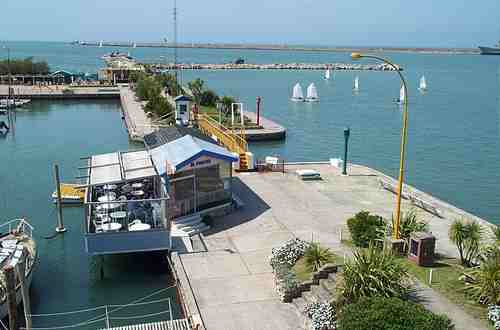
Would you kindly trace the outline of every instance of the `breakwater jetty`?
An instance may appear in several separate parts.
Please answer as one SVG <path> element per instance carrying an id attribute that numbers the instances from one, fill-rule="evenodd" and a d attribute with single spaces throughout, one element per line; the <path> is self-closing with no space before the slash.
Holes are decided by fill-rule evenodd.
<path id="1" fill-rule="evenodd" d="M 76 41 L 71 43 L 78 46 L 102 47 L 139 48 L 179 48 L 202 49 L 218 49 L 241 50 L 255 50 L 278 51 L 324 52 L 373 52 L 393 52 L 416 53 L 443 54 L 480 54 L 478 48 L 447 48 L 425 47 L 340 47 L 314 46 L 263 44 L 246 44 L 224 43 L 180 43 L 176 44 L 163 42 L 129 42 L 85 41 Z"/>
<path id="2" fill-rule="evenodd" d="M 164 64 L 158 63 L 149 64 L 145 64 L 156 70 L 228 70 L 326 70 L 328 69 L 342 71 L 395 71 L 392 67 L 386 64 L 364 64 L 342 63 L 281 63 L 265 64 L 249 63 L 239 64 L 231 63 L 215 64 L 193 63 L 177 63 L 179 64 L 169 63 Z M 401 72 L 403 68 L 397 65 L 396 66 Z"/>

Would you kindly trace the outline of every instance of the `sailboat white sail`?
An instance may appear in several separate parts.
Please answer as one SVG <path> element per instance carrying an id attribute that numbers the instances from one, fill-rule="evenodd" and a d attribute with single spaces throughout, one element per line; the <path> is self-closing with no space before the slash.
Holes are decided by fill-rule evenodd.
<path id="1" fill-rule="evenodd" d="M 354 82 L 353 90 L 356 91 L 360 90 L 359 89 L 359 78 L 360 77 L 356 76 Z"/>
<path id="2" fill-rule="evenodd" d="M 134 41 L 133 46 L 134 49 L 135 47 L 136 49 L 137 45 Z"/>
<path id="3" fill-rule="evenodd" d="M 399 103 L 402 104 L 405 102 L 406 96 L 404 86 L 401 86 L 400 92 Z"/>
<path id="4" fill-rule="evenodd" d="M 293 88 L 292 96 L 291 100 L 297 102 L 299 102 L 304 101 L 304 97 L 302 88 L 300 84 L 298 83 L 296 83 Z"/>
<path id="5" fill-rule="evenodd" d="M 103 42 L 102 39 L 99 43 L 98 47 L 101 48 L 103 46 Z"/>
<path id="6" fill-rule="evenodd" d="M 324 75 L 324 79 L 326 80 L 329 80 L 331 76 L 331 72 L 329 68 L 325 71 Z"/>
<path id="7" fill-rule="evenodd" d="M 319 101 L 319 99 L 316 87 L 313 82 L 308 86 L 307 90 L 307 94 L 306 101 L 311 102 L 315 102 Z"/>
<path id="8" fill-rule="evenodd" d="M 426 91 L 427 89 L 427 85 L 426 81 L 425 76 L 422 76 L 420 80 L 419 86 L 419 90 L 422 91 Z"/>

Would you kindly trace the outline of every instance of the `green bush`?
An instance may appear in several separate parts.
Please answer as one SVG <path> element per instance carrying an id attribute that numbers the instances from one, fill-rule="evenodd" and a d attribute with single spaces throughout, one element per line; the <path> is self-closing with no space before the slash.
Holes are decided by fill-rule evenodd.
<path id="1" fill-rule="evenodd" d="M 304 254 L 305 262 L 309 271 L 314 272 L 318 271 L 322 266 L 326 264 L 334 261 L 334 254 L 327 248 L 322 247 L 317 243 L 311 243 L 307 249 L 306 249 Z"/>
<path id="2" fill-rule="evenodd" d="M 352 240 L 355 246 L 362 247 L 368 247 L 371 242 L 378 239 L 383 239 L 385 235 L 386 222 L 382 217 L 375 215 L 370 215 L 368 211 L 362 211 L 357 213 L 354 217 L 347 220 L 347 224 L 351 235 Z"/>
<path id="3" fill-rule="evenodd" d="M 410 290 L 409 277 L 407 270 L 402 264 L 397 261 L 395 256 L 387 249 L 381 250 L 371 245 L 368 249 L 356 249 L 353 253 L 353 258 L 345 263 L 343 275 L 343 284 L 342 297 L 345 302 L 354 302 L 364 297 L 380 296 L 385 297 L 405 297 Z"/>
<path id="4" fill-rule="evenodd" d="M 445 315 L 437 315 L 427 310 L 420 305 L 397 298 L 391 298 L 374 297 L 370 298 L 364 298 L 356 303 L 346 306 L 338 316 L 337 321 L 337 330 L 363 330 L 367 329 L 374 330 L 439 330 L 443 330 L 454 329 L 451 322 Z"/>

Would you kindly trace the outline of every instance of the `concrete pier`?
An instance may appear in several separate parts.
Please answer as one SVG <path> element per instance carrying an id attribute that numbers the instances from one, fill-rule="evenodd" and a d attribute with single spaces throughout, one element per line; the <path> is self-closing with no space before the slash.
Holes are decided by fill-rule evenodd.
<path id="1" fill-rule="evenodd" d="M 118 99 L 120 96 L 120 92 L 117 87 L 109 86 L 81 87 L 65 85 L 33 86 L 29 85 L 13 85 L 12 88 L 14 91 L 13 97 L 18 98 L 28 98 L 34 100 L 45 100 L 68 99 L 72 99 L 76 100 L 81 99 Z M 0 98 L 8 98 L 8 85 L 0 85 Z"/>
<path id="2" fill-rule="evenodd" d="M 128 87 L 120 87 L 120 96 L 123 118 L 127 128 L 130 139 L 137 142 L 144 142 L 144 136 L 154 131 L 151 120 L 145 113 L 143 109 L 145 102 L 142 102 L 137 99 L 134 92 Z"/>
<path id="3" fill-rule="evenodd" d="M 195 300 L 193 313 L 207 329 L 302 329 L 295 306 L 281 302 L 273 287 L 273 276 L 268 260 L 272 248 L 279 246 L 289 238 L 298 237 L 304 240 L 318 242 L 339 255 L 350 254 L 350 250 L 340 242 L 339 232 L 347 233 L 346 220 L 361 210 L 366 210 L 390 219 L 394 209 L 396 196 L 381 187 L 379 180 L 387 180 L 394 184 L 395 180 L 375 170 L 359 165 L 348 165 L 349 176 L 341 176 L 341 169 L 325 164 L 288 165 L 285 173 L 240 173 L 235 175 L 233 187 L 234 191 L 244 204 L 243 209 L 222 218 L 214 219 L 212 227 L 203 237 L 208 251 L 203 253 L 179 254 L 177 271 L 183 272 L 189 285 L 184 287 Z M 470 216 L 486 226 L 487 222 L 412 187 L 406 187 L 407 191 L 415 194 L 440 210 L 442 218 L 419 209 L 418 213 L 421 218 L 428 221 L 430 229 L 437 238 L 437 252 L 446 256 L 457 257 L 457 249 L 450 241 L 447 234 L 452 221 L 459 216 Z M 440 313 L 445 312 L 455 324 L 457 330 L 474 329 L 486 329 L 485 324 L 465 313 L 462 309 L 428 288 L 417 287 L 418 294 L 425 299 L 424 305 L 430 310 Z M 298 169 L 314 169 L 320 172 L 323 180 L 303 182 L 293 173 Z M 403 211 L 413 207 L 408 200 L 403 200 Z"/>
<path id="4" fill-rule="evenodd" d="M 262 128 L 258 129 L 245 129 L 245 136 L 247 141 L 253 142 L 260 141 L 281 140 L 285 139 L 286 135 L 286 129 L 282 126 L 267 118 L 261 116 L 259 121 Z M 254 124 L 257 120 L 257 114 L 253 112 L 245 112 L 244 116 L 251 120 Z M 236 130 L 238 133 L 240 131 Z"/>

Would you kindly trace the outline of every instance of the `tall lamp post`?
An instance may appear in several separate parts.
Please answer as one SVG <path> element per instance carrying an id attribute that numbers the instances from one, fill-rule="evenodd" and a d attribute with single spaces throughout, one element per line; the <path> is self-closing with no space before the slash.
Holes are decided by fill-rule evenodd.
<path id="1" fill-rule="evenodd" d="M 348 146 L 348 141 L 350 134 L 350 130 L 347 126 L 345 129 L 344 127 L 344 139 L 345 137 L 344 154 L 343 169 L 342 173 L 343 175 L 347 175 L 347 164 Z"/>
<path id="2" fill-rule="evenodd" d="M 10 59 L 10 48 L 5 46 L 2 47 L 7 50 L 7 57 L 8 75 L 8 95 L 7 106 L 8 112 L 10 112 L 11 94 L 11 78 Z"/>
<path id="3" fill-rule="evenodd" d="M 398 240 L 400 237 L 400 232 L 401 204 L 402 193 L 404 174 L 405 149 L 407 138 L 408 109 L 408 91 L 405 79 L 397 66 L 387 59 L 381 57 L 370 55 L 363 55 L 359 53 L 351 53 L 351 59 L 356 60 L 363 58 L 370 58 L 378 60 L 383 62 L 387 64 L 393 68 L 398 74 L 402 82 L 405 94 L 404 102 L 403 123 L 401 138 L 400 153 L 400 159 L 399 174 L 397 196 L 397 203 L 395 213 L 395 220 L 393 226 L 393 231 L 392 236 L 394 240 Z"/>

